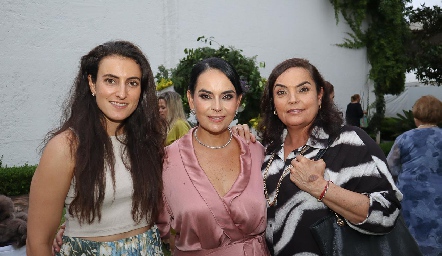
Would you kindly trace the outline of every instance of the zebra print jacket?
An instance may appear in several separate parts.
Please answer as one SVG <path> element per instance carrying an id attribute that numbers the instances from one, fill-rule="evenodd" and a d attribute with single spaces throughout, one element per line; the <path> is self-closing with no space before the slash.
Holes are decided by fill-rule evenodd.
<path id="1" fill-rule="evenodd" d="M 366 220 L 360 224 L 346 223 L 351 227 L 360 232 L 368 234 L 376 234 L 385 233 L 391 230 L 400 211 L 400 202 L 402 198 L 402 194 L 397 188 L 390 173 L 384 153 L 371 137 L 358 127 L 344 125 L 341 130 L 341 134 L 330 146 L 322 158 L 326 162 L 325 179 L 333 181 L 337 185 L 349 190 L 367 195 L 370 199 L 369 213 Z M 282 181 L 276 205 L 267 208 L 268 221 L 266 232 L 266 240 L 272 255 L 321 255 L 319 248 L 310 232 L 309 227 L 322 218 L 331 213 L 323 202 L 318 202 L 316 198 L 298 188 L 287 176 Z M 298 153 L 300 149 L 295 150 L 289 154 L 286 161 L 283 160 L 284 154 L 282 144 L 279 149 L 275 150 L 275 156 L 269 168 L 266 184 L 270 199 L 274 198 L 277 183 L 283 170 Z M 313 134 L 317 134 L 316 138 L 311 136 L 306 144 L 311 147 L 304 155 L 310 159 L 316 156 L 319 150 L 327 147 L 329 136 L 320 128 L 314 128 Z M 267 155 L 262 167 L 263 172 L 267 166 L 271 155 Z"/>

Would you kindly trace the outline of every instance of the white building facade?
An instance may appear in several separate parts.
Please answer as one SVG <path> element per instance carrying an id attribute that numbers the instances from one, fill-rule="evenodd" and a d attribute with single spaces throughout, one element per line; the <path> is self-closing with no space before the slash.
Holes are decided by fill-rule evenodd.
<path id="1" fill-rule="evenodd" d="M 323 76 L 335 86 L 335 102 L 344 110 L 352 95 L 358 93 L 367 98 L 373 89 L 368 77 L 369 69 L 365 49 L 353 50 L 334 45 L 342 42 L 350 30 L 342 17 L 337 25 L 333 7 L 327 0 L 287 0 L 275 1 L 253 0 L 233 1 L 169 0 L 161 1 L 145 0 L 125 1 L 113 0 L 103 1 L 73 0 L 35 1 L 3 1 L 0 11 L 0 90 L 4 98 L 0 103 L 0 156 L 4 165 L 38 164 L 39 158 L 39 147 L 46 133 L 57 126 L 61 113 L 61 107 L 78 70 L 80 57 L 99 44 L 111 40 L 129 40 L 138 45 L 148 57 L 155 75 L 158 66 L 175 67 L 184 54 L 184 49 L 210 46 L 196 40 L 199 36 L 212 37 L 220 44 L 243 50 L 243 54 L 250 57 L 256 56 L 257 62 L 265 62 L 265 68 L 260 68 L 261 76 L 267 77 L 275 65 L 288 58 L 295 57 L 306 58 L 319 69 Z M 370 101 L 374 102 L 374 96 L 370 95 Z M 212 47 L 220 47 L 214 43 Z"/>

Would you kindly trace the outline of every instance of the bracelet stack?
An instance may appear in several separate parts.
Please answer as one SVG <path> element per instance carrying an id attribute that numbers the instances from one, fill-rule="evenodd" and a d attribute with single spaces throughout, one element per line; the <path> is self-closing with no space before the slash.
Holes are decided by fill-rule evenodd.
<path id="1" fill-rule="evenodd" d="M 328 180 L 326 186 L 325 185 L 324 189 L 321 194 L 317 200 L 319 202 L 321 202 L 325 196 L 328 190 L 329 186 L 330 183 L 334 183 L 332 181 Z"/>

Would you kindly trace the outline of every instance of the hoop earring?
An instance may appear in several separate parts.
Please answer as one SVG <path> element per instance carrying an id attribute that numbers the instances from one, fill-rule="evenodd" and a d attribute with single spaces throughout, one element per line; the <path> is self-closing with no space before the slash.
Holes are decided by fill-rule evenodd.
<path id="1" fill-rule="evenodd" d="M 274 115 L 277 115 L 277 113 L 275 109 L 273 112 Z"/>

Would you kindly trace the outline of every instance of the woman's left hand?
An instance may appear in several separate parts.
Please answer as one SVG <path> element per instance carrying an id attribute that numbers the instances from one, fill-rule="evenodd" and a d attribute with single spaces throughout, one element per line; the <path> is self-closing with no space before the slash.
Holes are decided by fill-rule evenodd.
<path id="1" fill-rule="evenodd" d="M 326 164 L 322 159 L 316 160 L 318 161 L 311 160 L 299 154 L 296 158 L 291 161 L 292 168 L 290 168 L 290 180 L 296 184 L 300 189 L 307 192 L 316 197 L 318 191 L 322 190 L 325 183 L 324 175 Z"/>
<path id="2" fill-rule="evenodd" d="M 241 137 L 245 139 L 248 144 L 251 140 L 251 142 L 254 143 L 256 142 L 256 138 L 255 136 L 250 130 L 249 126 L 246 124 L 237 124 L 231 128 L 234 133 Z"/>

